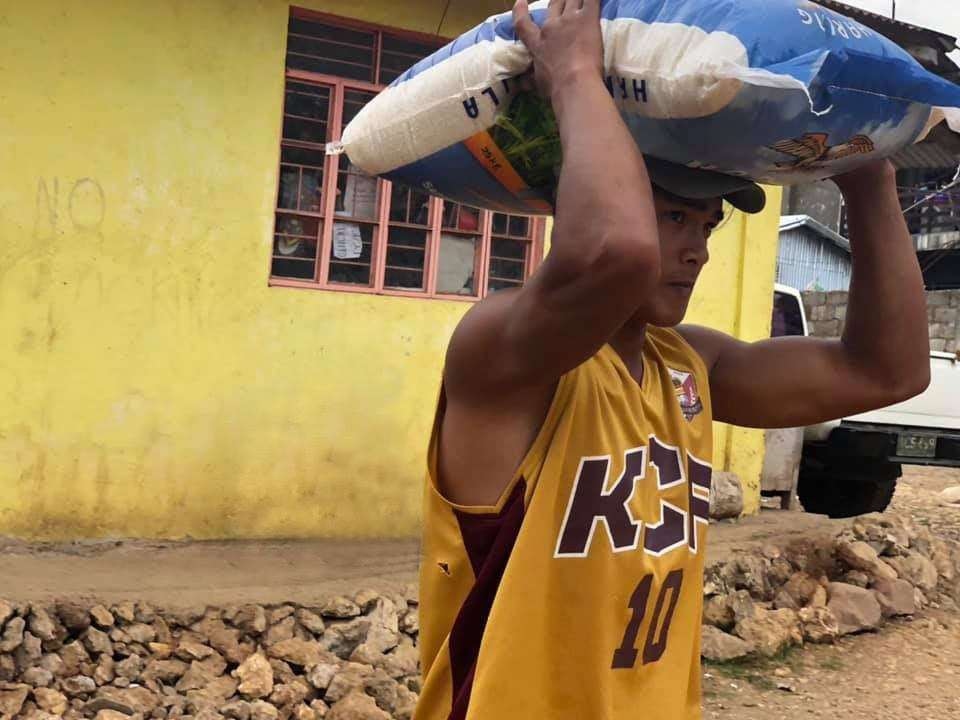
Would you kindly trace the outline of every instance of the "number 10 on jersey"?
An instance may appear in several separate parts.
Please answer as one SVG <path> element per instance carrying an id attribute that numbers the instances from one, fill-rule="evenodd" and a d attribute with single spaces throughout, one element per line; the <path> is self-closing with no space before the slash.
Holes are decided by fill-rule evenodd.
<path id="1" fill-rule="evenodd" d="M 666 650 L 670 626 L 679 600 L 683 581 L 683 571 L 679 569 L 670 572 L 659 589 L 645 641 L 643 645 L 642 664 L 646 665 L 659 661 Z M 629 605 L 631 616 L 624 633 L 620 647 L 614 651 L 612 664 L 612 669 L 627 669 L 635 667 L 640 652 L 637 648 L 638 636 L 645 617 L 653 591 L 654 576 L 651 574 L 644 577 L 636 587 L 630 598 Z"/>

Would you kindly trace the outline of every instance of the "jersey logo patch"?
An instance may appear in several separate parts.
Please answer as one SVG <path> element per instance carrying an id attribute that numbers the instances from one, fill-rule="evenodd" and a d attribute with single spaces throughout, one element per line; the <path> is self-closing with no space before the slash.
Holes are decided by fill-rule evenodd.
<path id="1" fill-rule="evenodd" d="M 676 395 L 682 412 L 687 421 L 691 421 L 702 412 L 704 408 L 699 393 L 695 376 L 691 373 L 672 369 L 669 370 Z"/>

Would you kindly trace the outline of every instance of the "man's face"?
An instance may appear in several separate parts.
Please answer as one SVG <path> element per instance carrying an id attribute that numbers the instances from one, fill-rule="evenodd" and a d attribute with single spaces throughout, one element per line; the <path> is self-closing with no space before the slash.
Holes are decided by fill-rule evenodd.
<path id="1" fill-rule="evenodd" d="M 703 267 L 709 259 L 707 242 L 712 232 L 724 219 L 722 199 L 700 201 L 680 199 L 655 190 L 654 197 L 661 252 L 661 278 L 658 288 L 645 307 L 641 307 L 637 315 L 645 322 L 659 327 L 672 327 L 681 323 L 686 313 L 694 286 Z"/>

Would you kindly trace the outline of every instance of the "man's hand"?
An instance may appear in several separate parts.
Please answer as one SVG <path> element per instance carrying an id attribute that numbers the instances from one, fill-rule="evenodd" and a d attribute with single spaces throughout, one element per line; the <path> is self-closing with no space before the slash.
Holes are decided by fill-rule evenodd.
<path id="1" fill-rule="evenodd" d="M 749 344 L 705 328 L 685 326 L 680 332 L 696 347 L 709 367 L 715 419 L 745 426 L 765 428 L 803 426 L 895 404 L 923 391 L 929 383 L 929 345 L 925 290 L 913 243 L 903 217 L 896 188 L 894 168 L 888 161 L 879 161 L 834 179 L 847 203 L 853 268 L 845 326 L 842 339 L 780 338 Z"/>
<path id="2" fill-rule="evenodd" d="M 534 79 L 540 92 L 547 98 L 553 98 L 556 90 L 577 82 L 584 77 L 601 77 L 603 65 L 603 47 L 599 21 L 599 0 L 550 0 L 547 18 L 541 30 L 531 19 L 527 0 L 517 0 L 513 13 L 514 25 L 517 35 L 533 56 Z"/>

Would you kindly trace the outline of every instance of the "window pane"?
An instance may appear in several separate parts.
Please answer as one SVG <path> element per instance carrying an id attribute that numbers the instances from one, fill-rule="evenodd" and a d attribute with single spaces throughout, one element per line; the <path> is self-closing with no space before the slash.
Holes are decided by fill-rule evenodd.
<path id="1" fill-rule="evenodd" d="M 279 208 L 322 213 L 322 189 L 323 171 L 315 169 L 305 169 L 295 166 L 290 166 L 281 164 L 280 189 L 278 204 Z"/>
<path id="2" fill-rule="evenodd" d="M 306 166 L 323 169 L 325 161 L 324 152 L 319 150 L 314 150 L 284 146 L 281 152 L 281 162 L 288 164 Z"/>
<path id="3" fill-rule="evenodd" d="M 391 193 L 390 220 L 394 222 L 427 226 L 429 218 L 429 196 L 420 192 L 394 183 Z"/>
<path id="4" fill-rule="evenodd" d="M 376 220 L 379 211 L 378 198 L 378 182 L 376 178 L 363 174 L 348 161 L 341 157 L 341 169 L 338 173 L 337 183 L 336 214 L 340 216 L 369 220 Z"/>
<path id="5" fill-rule="evenodd" d="M 479 238 L 445 233 L 441 235 L 440 242 L 437 275 L 437 293 L 473 296 L 477 295 L 476 278 L 476 270 L 479 247 Z"/>
<path id="6" fill-rule="evenodd" d="M 386 264 L 384 287 L 420 290 L 424 289 L 424 271 L 426 259 L 427 231 L 401 227 L 391 227 L 388 232 Z"/>
<path id="7" fill-rule="evenodd" d="M 291 18 L 289 29 L 287 57 L 287 67 L 369 82 L 373 81 L 375 44 L 374 33 L 357 31 Z"/>
<path id="8" fill-rule="evenodd" d="M 346 90 L 344 94 L 343 120 L 342 122 L 344 128 L 353 120 L 363 107 L 375 97 L 375 93 L 352 90 Z"/>
<path id="9" fill-rule="evenodd" d="M 509 235 L 516 237 L 520 237 L 525 238 L 529 236 L 529 218 L 521 216 L 510 216 L 509 225 Z"/>
<path id="10" fill-rule="evenodd" d="M 376 226 L 363 223 L 335 222 L 330 250 L 329 282 L 369 286 L 371 282 L 372 241 Z"/>
<path id="11" fill-rule="evenodd" d="M 325 144 L 328 140 L 328 125 L 325 123 L 293 117 L 285 116 L 283 126 L 283 138 L 289 140 L 294 140 L 321 144 Z"/>
<path id="12" fill-rule="evenodd" d="M 498 291 L 508 289 L 516 288 L 522 286 L 522 283 L 518 282 L 502 280 L 498 280 L 491 278 L 488 284 L 488 294 L 492 294 Z"/>
<path id="13" fill-rule="evenodd" d="M 330 88 L 288 81 L 285 93 L 285 113 L 313 119 L 326 122 L 329 117 Z"/>
<path id="14" fill-rule="evenodd" d="M 493 217 L 492 226 L 492 235 L 506 235 L 508 231 L 508 215 L 500 213 L 495 213 Z"/>
<path id="15" fill-rule="evenodd" d="M 445 203 L 444 208 L 442 226 L 445 229 L 457 230 L 467 232 L 479 232 L 481 223 L 481 211 L 477 209 L 453 203 Z"/>
<path id="16" fill-rule="evenodd" d="M 382 84 L 388 84 L 420 60 L 428 56 L 440 47 L 440 43 L 434 44 L 425 43 L 384 35 L 382 43 L 381 69 L 379 81 Z"/>
<path id="17" fill-rule="evenodd" d="M 497 238 L 493 238 L 491 256 L 497 258 L 501 258 L 525 260 L 528 243 L 524 241 Z"/>
<path id="18" fill-rule="evenodd" d="M 273 250 L 272 275 L 278 277 L 313 280 L 315 278 L 318 240 L 321 230 L 321 221 L 317 218 L 278 213 L 276 219 L 275 237 Z"/>
<path id="19" fill-rule="evenodd" d="M 775 292 L 773 312 L 771 337 L 800 336 L 804 334 L 802 315 L 798 299 L 785 293 Z"/>

